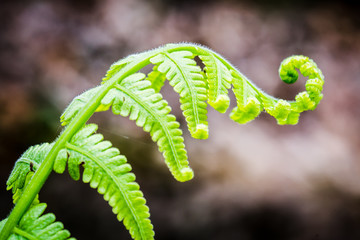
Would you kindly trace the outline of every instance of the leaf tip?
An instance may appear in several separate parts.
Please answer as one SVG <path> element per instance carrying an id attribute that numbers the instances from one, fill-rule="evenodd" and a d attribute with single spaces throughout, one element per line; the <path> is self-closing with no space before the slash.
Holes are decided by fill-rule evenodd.
<path id="1" fill-rule="evenodd" d="M 230 100 L 228 96 L 224 94 L 220 95 L 219 95 L 214 102 L 209 102 L 210 105 L 216 110 L 221 113 L 225 113 L 228 108 L 230 104 Z"/>
<path id="2" fill-rule="evenodd" d="M 238 106 L 234 108 L 230 114 L 230 118 L 236 122 L 240 124 L 245 124 L 253 120 L 261 113 L 262 109 L 261 105 L 259 101 L 259 100 L 254 97 L 248 97 L 246 105 L 242 106 Z"/>
<path id="3" fill-rule="evenodd" d="M 208 125 L 204 124 L 198 124 L 196 127 L 195 131 L 196 132 L 192 133 L 192 137 L 193 137 L 197 139 L 207 139 L 209 134 L 208 131 Z"/>
<path id="4" fill-rule="evenodd" d="M 193 179 L 194 175 L 194 174 L 193 170 L 189 167 L 187 167 L 185 168 L 180 171 L 181 175 L 181 178 L 177 179 L 181 182 L 189 181 L 189 180 Z"/>

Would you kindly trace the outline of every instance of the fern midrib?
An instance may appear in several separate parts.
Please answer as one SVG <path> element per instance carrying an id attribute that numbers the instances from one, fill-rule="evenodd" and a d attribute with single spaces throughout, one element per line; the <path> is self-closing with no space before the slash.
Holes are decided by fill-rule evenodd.
<path id="1" fill-rule="evenodd" d="M 175 146 L 171 140 L 172 139 L 171 137 L 170 130 L 167 128 L 166 123 L 162 118 L 159 118 L 158 114 L 157 114 L 153 111 L 151 107 L 147 107 L 149 106 L 143 104 L 143 102 L 137 95 L 127 91 L 127 89 L 123 88 L 121 85 L 117 84 L 114 86 L 125 94 L 129 96 L 131 99 L 135 100 L 137 104 L 141 105 L 143 108 L 144 109 L 159 122 L 166 135 L 166 137 L 168 140 L 168 141 L 170 144 L 173 155 L 175 159 L 176 164 L 179 170 L 180 173 L 182 167 L 181 167 L 179 159 L 177 153 L 176 155 L 176 150 Z"/>
<path id="2" fill-rule="evenodd" d="M 34 236 L 31 234 L 17 227 L 14 227 L 13 231 L 14 233 L 26 238 L 30 240 L 37 240 L 39 239 L 35 236 Z"/>
<path id="3" fill-rule="evenodd" d="M 234 78 L 238 80 L 241 83 L 238 83 L 239 85 L 241 84 L 241 86 L 239 88 L 233 87 L 233 91 L 236 97 L 237 105 L 238 106 L 246 106 L 247 102 L 246 103 L 247 98 L 244 93 L 245 86 L 244 85 L 246 84 L 246 80 L 241 78 L 241 76 L 235 76 Z"/>
<path id="4" fill-rule="evenodd" d="M 69 149 L 77 152 L 83 155 L 84 155 L 93 161 L 103 169 L 108 176 L 109 176 L 119 189 L 122 196 L 125 201 L 131 212 L 132 216 L 134 216 L 136 224 L 140 232 L 142 239 L 145 239 L 145 234 L 143 233 L 144 229 L 139 225 L 139 219 L 133 206 L 127 195 L 126 196 L 125 191 L 121 186 L 117 180 L 117 178 L 113 173 L 105 164 L 101 162 L 101 160 L 85 149 L 81 148 L 68 142 L 64 146 Z"/>
<path id="5" fill-rule="evenodd" d="M 223 79 L 221 68 L 217 62 L 216 63 L 217 59 L 215 57 L 214 59 L 216 68 L 217 84 L 217 88 L 215 100 L 216 102 L 217 96 L 219 96 L 221 93 L 221 83 Z M 213 57 L 213 54 L 210 55 Z"/>
<path id="6" fill-rule="evenodd" d="M 170 61 L 172 61 L 179 71 L 185 82 L 187 86 L 189 90 L 190 89 L 191 96 L 193 109 L 193 115 L 195 119 L 196 125 L 200 124 L 200 122 L 197 109 L 197 98 L 195 93 L 189 82 L 189 79 L 192 79 L 187 76 L 187 75 L 172 57 L 166 52 L 163 54 L 168 57 Z M 196 126 L 195 127 L 196 129 Z"/>
<path id="7" fill-rule="evenodd" d="M 214 62 L 216 61 L 214 56 L 210 53 L 203 51 L 205 52 L 199 53 L 198 54 L 201 59 L 201 56 L 207 57 L 211 58 L 207 60 L 208 61 L 202 60 L 204 63 L 206 67 L 206 73 L 207 79 L 211 79 L 210 78 L 210 73 L 214 73 L 215 72 L 216 77 L 218 72 L 217 65 L 215 69 L 210 64 L 206 64 L 206 62 Z M 218 82 L 218 78 L 217 77 L 216 81 L 212 81 L 216 83 L 216 85 L 217 85 L 215 89 L 213 88 L 211 88 L 211 93 L 210 90 L 210 81 L 208 80 L 209 88 L 208 86 L 209 95 L 208 93 L 209 101 L 215 102 L 213 101 L 214 100 L 216 101 L 216 96 L 218 96 L 220 91 L 218 86 L 219 86 Z M 211 94 L 214 92 L 215 92 L 215 94 Z"/>

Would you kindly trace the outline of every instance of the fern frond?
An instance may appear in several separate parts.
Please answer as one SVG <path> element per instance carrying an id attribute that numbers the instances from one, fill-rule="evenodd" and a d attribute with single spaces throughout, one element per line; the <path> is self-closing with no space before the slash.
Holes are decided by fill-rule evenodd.
<path id="1" fill-rule="evenodd" d="M 13 228 L 12 234 L 7 238 L 10 240 L 75 240 L 75 238 L 70 238 L 70 231 L 66 230 L 61 222 L 55 221 L 55 214 L 49 213 L 42 215 L 47 207 L 45 203 L 40 203 L 29 208 L 29 209 L 22 217 L 20 221 L 17 226 Z M 7 220 L 6 218 L 0 222 L 0 232 L 5 224 Z"/>
<path id="2" fill-rule="evenodd" d="M 207 106 L 206 102 L 207 98 L 206 94 L 207 92 L 206 85 L 200 68 L 193 59 L 195 55 L 189 51 L 175 51 L 173 52 L 163 52 L 150 59 L 151 63 L 157 65 L 160 72 L 166 74 L 166 78 L 170 81 L 170 84 L 180 96 L 181 108 L 186 119 L 190 133 L 194 138 L 205 139 L 208 137 Z"/>
<path id="3" fill-rule="evenodd" d="M 214 54 L 209 51 L 200 50 L 198 53 L 199 58 L 200 58 L 205 66 L 206 79 L 208 84 L 208 102 L 213 108 L 222 113 L 226 111 L 229 106 L 230 102 L 228 95 L 228 90 L 231 86 L 232 77 L 229 70 Z"/>
<path id="4" fill-rule="evenodd" d="M 94 112 L 104 111 L 112 107 L 113 113 L 127 116 L 151 135 L 162 153 L 169 168 L 177 180 L 184 181 L 193 178 L 193 173 L 188 164 L 182 133 L 174 116 L 170 114 L 170 108 L 159 92 L 163 86 L 166 78 L 180 97 L 181 108 L 191 134 L 194 138 L 203 139 L 208 138 L 207 102 L 219 112 L 225 112 L 229 105 L 228 89 L 232 86 L 238 105 L 232 110 L 230 117 L 238 123 L 246 123 L 257 117 L 263 109 L 274 117 L 280 124 L 297 124 L 301 111 L 314 110 L 322 98 L 322 89 L 324 82 L 324 77 L 320 70 L 312 60 L 303 56 L 292 56 L 281 63 L 279 74 L 284 82 L 293 83 L 298 77 L 297 69 L 305 76 L 309 78 L 306 83 L 306 91 L 299 93 L 293 101 L 278 99 L 263 92 L 228 62 L 215 52 L 202 46 L 191 44 L 169 44 L 143 53 L 131 55 L 113 64 L 100 85 L 85 92 L 75 98 L 65 110 L 61 117 L 62 125 L 68 125 L 52 145 L 46 144 L 30 148 L 18 161 L 8 181 L 8 189 L 13 189 L 15 206 L 6 223 L 1 223 L 0 239 L 7 239 L 10 233 L 23 230 L 15 226 L 29 207 L 29 203 L 35 199 L 45 181 L 53 169 L 59 173 L 64 173 L 67 164 L 69 173 L 73 179 L 80 179 L 80 164 L 85 168 L 81 179 L 102 194 L 112 207 L 113 211 L 135 239 L 152 239 L 154 235 L 153 227 L 149 219 L 149 210 L 129 165 L 119 151 L 107 141 L 103 141 L 103 136 L 95 133 L 97 126 L 93 124 L 85 125 Z M 32 222 L 42 224 L 43 216 L 36 220 L 43 212 L 40 204 L 34 206 L 24 220 L 19 221 L 27 226 Z M 155 65 L 144 81 L 145 75 L 137 72 L 151 63 Z M 199 56 L 205 66 L 204 71 L 195 63 L 194 56 Z M 57 237 L 56 231 L 63 231 L 61 226 L 54 223 L 54 227 L 49 227 Z M 41 239 L 22 231 L 30 239 Z M 47 221 L 47 226 L 53 226 L 54 219 L 50 216 L 52 220 Z M 65 240 L 70 234 L 59 233 Z M 48 231 L 45 239 L 52 239 Z"/>
<path id="5" fill-rule="evenodd" d="M 170 114 L 171 109 L 160 93 L 156 93 L 152 87 L 150 82 L 144 79 L 145 75 L 141 73 L 136 73 L 124 79 L 120 83 L 116 84 L 114 89 L 110 90 L 108 94 L 104 98 L 100 104 L 107 106 L 111 105 L 114 114 L 119 114 L 125 117 L 129 116 L 130 120 L 136 120 L 137 126 L 142 127 L 146 132 L 150 132 L 153 141 L 157 142 L 160 152 L 162 152 L 166 162 L 170 170 L 176 179 L 180 181 L 185 181 L 190 180 L 193 176 L 193 172 L 188 165 L 187 156 L 181 130 L 179 129 L 179 125 L 174 115 Z"/>
<path id="6" fill-rule="evenodd" d="M 134 239 L 152 239 L 154 235 L 153 227 L 149 219 L 149 211 L 142 193 L 139 189 L 139 185 L 135 181 L 135 175 L 130 173 L 131 167 L 127 162 L 125 157 L 121 155 L 118 149 L 113 147 L 109 141 L 103 141 L 103 136 L 100 134 L 94 134 L 98 126 L 94 124 L 90 124 L 85 126 L 74 135 L 69 142 L 65 143 L 65 148 L 60 151 L 55 161 L 54 168 L 55 172 L 62 173 L 65 171 L 66 164 L 68 164 L 68 170 L 71 177 L 77 181 L 80 177 L 80 165 L 84 167 L 82 179 L 84 183 L 89 183 L 92 188 L 96 188 L 99 193 L 104 195 L 104 199 L 108 201 L 119 221 L 123 221 L 124 225 L 129 231 Z"/>

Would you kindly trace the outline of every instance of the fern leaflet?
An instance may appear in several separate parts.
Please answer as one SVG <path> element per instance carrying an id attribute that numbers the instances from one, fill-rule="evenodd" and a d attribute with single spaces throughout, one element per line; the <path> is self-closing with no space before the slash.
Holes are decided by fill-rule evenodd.
<path id="1" fill-rule="evenodd" d="M 61 222 L 55 221 L 55 214 L 49 213 L 42 215 L 46 208 L 46 203 L 41 203 L 31 207 L 22 217 L 19 223 L 13 230 L 11 234 L 8 239 L 11 240 L 75 240 L 75 238 L 69 238 L 71 233 L 67 230 L 65 230 L 63 225 Z M 7 220 L 6 218 L 0 222 L 0 232 L 5 224 Z"/>
<path id="2" fill-rule="evenodd" d="M 208 51 L 201 50 L 198 51 L 199 57 L 202 61 L 204 63 L 205 67 L 206 78 L 208 86 L 208 102 L 213 108 L 222 113 L 226 111 L 229 106 L 230 102 L 227 89 L 231 87 L 232 76 L 228 68 L 212 53 Z"/>
<path id="3" fill-rule="evenodd" d="M 110 90 L 108 94 L 104 98 L 101 103 L 104 106 L 112 106 L 112 110 L 114 114 L 119 114 L 125 117 L 129 116 L 129 120 L 135 120 L 137 125 L 144 128 L 145 131 L 151 134 L 153 141 L 157 142 L 160 152 L 162 152 L 166 162 L 174 177 L 180 181 L 187 181 L 193 177 L 193 172 L 188 165 L 187 156 L 185 149 L 184 140 L 182 136 L 182 132 L 179 128 L 179 124 L 176 120 L 175 116 L 169 114 L 171 110 L 166 101 L 162 97 L 160 93 L 155 93 L 149 81 L 143 80 L 146 76 L 141 73 L 136 73 L 124 79 L 120 83 L 116 84 L 114 89 Z"/>
<path id="4" fill-rule="evenodd" d="M 207 91 L 205 82 L 200 68 L 193 59 L 194 55 L 191 51 L 177 51 L 175 52 L 165 52 L 153 57 L 150 61 L 154 64 L 158 65 L 158 71 L 164 73 L 176 92 L 179 93 L 180 97 L 181 108 L 188 124 L 189 131 L 194 138 L 203 139 L 208 138 L 207 110 L 206 109 L 207 105 L 205 101 L 207 100 L 206 93 Z"/>
<path id="5" fill-rule="evenodd" d="M 236 122 L 243 124 L 256 118 L 261 112 L 263 108 L 259 100 L 259 96 L 257 92 L 252 87 L 247 79 L 243 76 L 237 72 L 232 71 L 233 81 L 233 91 L 237 100 L 237 106 L 231 111 L 230 118 Z"/>
<path id="6" fill-rule="evenodd" d="M 149 211 L 142 193 L 139 189 L 139 185 L 135 181 L 135 175 L 130 173 L 131 167 L 127 162 L 124 156 L 119 154 L 119 150 L 113 147 L 109 141 L 103 141 L 103 135 L 94 133 L 97 129 L 97 125 L 90 124 L 83 127 L 79 132 L 74 135 L 70 141 L 65 144 L 65 148 L 60 151 L 55 161 L 54 168 L 55 172 L 64 173 L 67 162 L 70 176 L 75 180 L 80 179 L 80 165 L 84 167 L 82 179 L 84 183 L 89 183 L 92 188 L 96 188 L 99 193 L 104 195 L 104 199 L 112 206 L 114 214 L 116 214 L 119 221 L 123 221 L 125 226 L 129 231 L 134 239 L 152 239 L 154 233 L 152 229 L 153 227 L 149 219 Z"/>

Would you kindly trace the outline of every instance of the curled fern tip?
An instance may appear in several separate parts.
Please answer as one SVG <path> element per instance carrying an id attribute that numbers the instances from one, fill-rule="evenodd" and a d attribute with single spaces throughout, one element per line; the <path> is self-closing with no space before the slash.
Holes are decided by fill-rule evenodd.
<path id="1" fill-rule="evenodd" d="M 189 167 L 187 168 L 185 168 L 181 170 L 181 178 L 179 179 L 178 180 L 182 182 L 188 181 L 192 179 L 193 179 L 194 175 L 194 174 L 193 170 Z"/>

